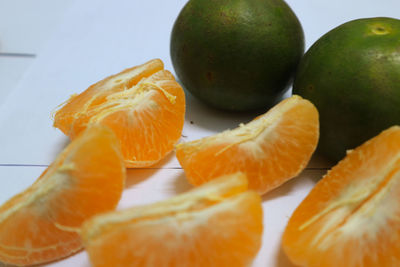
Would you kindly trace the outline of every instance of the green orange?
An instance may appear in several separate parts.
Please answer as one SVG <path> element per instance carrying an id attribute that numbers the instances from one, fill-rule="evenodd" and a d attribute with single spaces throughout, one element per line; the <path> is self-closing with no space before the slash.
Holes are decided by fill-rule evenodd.
<path id="1" fill-rule="evenodd" d="M 319 39 L 307 52 L 301 62 L 295 79 L 293 92 L 313 102 L 319 110 L 320 116 L 320 137 L 319 150 L 325 155 L 335 160 L 342 158 L 348 149 L 352 149 L 390 126 L 400 123 L 400 20 L 396 19 L 379 17 L 354 20 L 346 23 L 332 30 Z"/>
<path id="2" fill-rule="evenodd" d="M 230 110 L 243 110 L 271 106 L 286 90 L 290 84 L 299 61 L 304 52 L 304 37 L 301 25 L 291 8 L 282 0 L 222 0 L 216 1 L 190 0 L 181 11 L 173 27 L 170 46 L 171 58 L 176 74 L 186 89 L 199 99 L 212 106 Z"/>

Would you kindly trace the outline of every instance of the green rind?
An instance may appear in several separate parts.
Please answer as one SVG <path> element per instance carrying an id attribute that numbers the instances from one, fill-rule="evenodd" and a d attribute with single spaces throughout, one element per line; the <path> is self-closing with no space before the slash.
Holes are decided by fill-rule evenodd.
<path id="1" fill-rule="evenodd" d="M 270 106 L 285 92 L 292 81 L 292 77 L 300 59 L 304 52 L 304 37 L 302 28 L 296 16 L 287 4 L 281 0 L 191 0 L 183 8 L 174 25 L 171 36 L 170 52 L 172 61 L 176 74 L 187 90 L 203 101 L 215 107 L 230 110 L 246 110 Z"/>
<path id="2" fill-rule="evenodd" d="M 367 18 L 348 22 L 332 30 L 319 39 L 307 52 L 300 63 L 293 87 L 293 93 L 298 94 L 314 103 L 320 112 L 320 139 L 318 151 L 333 160 L 339 160 L 345 156 L 346 150 L 354 148 L 391 126 L 400 123 L 400 20 L 389 18 Z"/>

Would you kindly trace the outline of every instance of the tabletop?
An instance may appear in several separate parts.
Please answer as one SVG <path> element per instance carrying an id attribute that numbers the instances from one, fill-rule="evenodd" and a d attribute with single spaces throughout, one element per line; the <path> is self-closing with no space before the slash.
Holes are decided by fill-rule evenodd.
<path id="1" fill-rule="evenodd" d="M 80 92 L 95 82 L 122 69 L 143 63 L 154 58 L 163 59 L 166 69 L 173 71 L 169 55 L 169 38 L 173 23 L 186 0 L 165 1 L 159 0 L 137 1 L 119 0 L 115 1 L 37 0 L 0 0 L 0 130 L 0 203 L 31 185 L 68 142 L 68 138 L 52 127 L 51 112 L 73 93 Z M 305 170 L 298 176 L 282 186 L 263 196 L 264 228 L 262 247 L 253 263 L 253 267 L 276 266 L 281 267 L 292 266 L 280 248 L 280 240 L 287 221 L 295 208 L 333 164 L 315 155 Z M 288 0 L 289 4 L 300 19 L 305 33 L 307 48 L 326 32 L 343 23 L 356 18 L 384 16 L 400 18 L 400 2 L 396 0 L 375 0 L 331 1 L 309 0 L 300 1 Z M 141 204 L 162 200 L 190 189 L 183 172 L 173 153 L 153 168 L 129 169 L 126 186 L 118 210 Z M 187 94 L 187 109 L 182 141 L 192 140 L 236 127 L 239 123 L 250 121 L 256 114 L 235 114 L 210 109 Z M 83 251 L 66 259 L 45 265 L 57 267 L 73 265 L 77 267 L 90 266 L 86 253 Z"/>

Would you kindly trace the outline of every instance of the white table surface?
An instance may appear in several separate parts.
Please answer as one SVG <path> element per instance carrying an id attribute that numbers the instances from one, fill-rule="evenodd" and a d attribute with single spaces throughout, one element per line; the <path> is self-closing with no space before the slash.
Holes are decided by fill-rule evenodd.
<path id="1" fill-rule="evenodd" d="M 140 64 L 152 58 L 162 58 L 167 69 L 173 71 L 169 55 L 169 36 L 174 21 L 186 1 L 182 0 L 171 1 L 159 0 L 137 1 L 125 0 L 112 1 L 36 0 L 0 0 L 0 203 L 29 186 L 68 142 L 67 138 L 52 126 L 50 112 L 71 94 L 85 90 L 90 84 L 130 66 Z M 316 156 L 301 175 L 263 197 L 264 223 L 263 245 L 253 264 L 254 267 L 277 266 L 281 267 L 292 266 L 280 249 L 280 238 L 289 217 L 296 207 L 331 165 Z M 355 0 L 351 1 L 287 0 L 298 16 L 304 28 L 307 47 L 330 29 L 352 19 L 365 17 L 384 16 L 400 18 L 400 0 Z M 154 168 L 129 170 L 126 188 L 118 209 L 165 199 L 192 188 L 187 182 L 173 153 Z M 195 139 L 235 127 L 240 123 L 249 121 L 255 114 L 233 114 L 209 109 L 188 95 L 187 102 L 187 112 L 182 141 Z M 46 265 L 55 267 L 66 266 L 84 267 L 90 265 L 84 251 L 69 258 Z"/>

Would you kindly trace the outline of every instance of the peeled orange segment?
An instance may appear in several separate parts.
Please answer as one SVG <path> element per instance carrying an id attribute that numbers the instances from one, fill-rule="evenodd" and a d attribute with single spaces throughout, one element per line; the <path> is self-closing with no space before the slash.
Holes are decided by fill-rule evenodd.
<path id="1" fill-rule="evenodd" d="M 166 201 L 97 216 L 86 222 L 83 226 L 81 234 L 92 265 L 96 267 L 157 266 L 157 267 L 170 266 L 211 267 L 215 266 L 222 267 L 246 266 L 251 263 L 260 248 L 262 232 L 262 213 L 261 200 L 258 194 L 247 190 L 247 180 L 243 174 L 239 173 L 222 177 L 186 193 L 176 196 Z"/>
<path id="2" fill-rule="evenodd" d="M 293 96 L 284 100 L 269 111 L 245 125 L 240 125 L 237 129 L 225 131 L 216 135 L 177 145 L 176 150 L 176 155 L 190 183 L 194 185 L 199 185 L 221 175 L 240 171 L 246 174 L 249 180 L 249 188 L 262 194 L 271 190 L 299 174 L 306 166 L 317 145 L 319 134 L 318 112 L 312 103 L 298 96 Z"/>
<path id="3" fill-rule="evenodd" d="M 0 207 L 0 262 L 17 265 L 31 265 L 55 260 L 69 255 L 82 248 L 81 238 L 77 232 L 83 221 L 98 213 L 113 210 L 119 201 L 124 186 L 125 176 L 125 168 L 118 141 L 110 130 L 102 126 L 92 126 L 85 131 L 71 143 L 43 173 L 32 186 L 9 200 Z"/>
<path id="4" fill-rule="evenodd" d="M 400 126 L 394 126 L 383 132 L 352 151 L 323 177 L 295 211 L 289 221 L 283 236 L 283 248 L 293 263 L 302 266 L 332 267 L 337 266 L 364 266 L 400 266 L 400 131 Z"/>
<path id="5" fill-rule="evenodd" d="M 54 115 L 54 126 L 60 129 L 72 139 L 89 125 L 97 123 L 106 125 L 114 131 L 120 143 L 124 159 L 127 167 L 144 167 L 152 165 L 158 162 L 170 152 L 181 136 L 184 121 L 185 105 L 185 98 L 183 90 L 169 71 L 163 69 L 163 64 L 161 60 L 152 60 L 142 65 L 129 69 L 105 79 L 93 85 L 81 94 L 71 97 Z"/>

